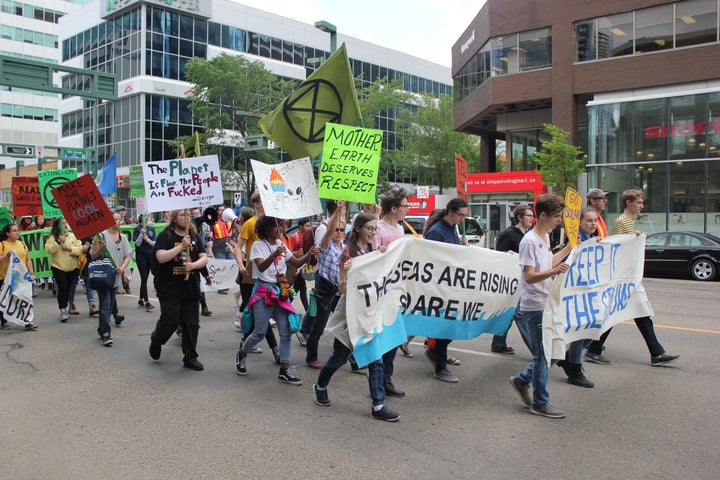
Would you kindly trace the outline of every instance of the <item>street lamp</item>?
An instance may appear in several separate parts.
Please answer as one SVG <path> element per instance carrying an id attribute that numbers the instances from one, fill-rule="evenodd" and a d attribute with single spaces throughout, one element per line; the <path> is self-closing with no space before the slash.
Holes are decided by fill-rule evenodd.
<path id="1" fill-rule="evenodd" d="M 337 27 L 326 21 L 323 20 L 315 22 L 314 27 L 322 31 L 330 34 L 330 53 L 331 55 L 336 51 L 337 47 Z"/>

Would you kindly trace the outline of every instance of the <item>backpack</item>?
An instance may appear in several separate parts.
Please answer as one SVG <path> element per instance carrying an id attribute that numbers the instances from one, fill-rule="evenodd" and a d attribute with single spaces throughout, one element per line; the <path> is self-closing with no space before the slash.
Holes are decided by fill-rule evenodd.
<path id="1" fill-rule="evenodd" d="M 303 234 L 302 245 L 303 252 L 306 253 L 311 250 L 314 245 L 315 247 L 315 233 L 318 227 L 323 224 L 327 225 L 324 221 L 319 224 L 314 226 Z M 311 257 L 307 263 L 312 266 L 315 266 L 317 263 L 317 257 Z"/>

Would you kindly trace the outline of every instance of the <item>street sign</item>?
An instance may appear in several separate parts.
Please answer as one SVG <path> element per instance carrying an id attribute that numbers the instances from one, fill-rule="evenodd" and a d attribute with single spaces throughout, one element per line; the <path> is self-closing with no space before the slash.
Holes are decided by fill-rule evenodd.
<path id="1" fill-rule="evenodd" d="M 39 159 L 44 157 L 43 156 L 44 150 L 42 145 L 36 145 L 35 148 L 35 157 Z"/>
<path id="2" fill-rule="evenodd" d="M 34 157 L 34 151 L 33 147 L 28 146 L 12 145 L 5 145 L 5 155 L 9 156 L 30 157 Z"/>
<path id="3" fill-rule="evenodd" d="M 417 189 L 417 198 L 422 199 L 430 198 L 429 197 L 430 195 L 429 190 L 429 186 L 418 186 Z"/>
<path id="4" fill-rule="evenodd" d="M 233 205 L 239 205 L 242 203 L 243 197 L 243 192 L 234 192 L 233 195 Z"/>
<path id="5" fill-rule="evenodd" d="M 83 159 L 87 158 L 87 153 L 85 149 L 61 149 L 60 156 L 66 158 L 72 158 Z"/>

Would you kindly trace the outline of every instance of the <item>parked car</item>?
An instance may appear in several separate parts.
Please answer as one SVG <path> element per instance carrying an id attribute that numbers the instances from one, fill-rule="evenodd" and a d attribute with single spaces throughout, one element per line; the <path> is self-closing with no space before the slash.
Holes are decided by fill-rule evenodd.
<path id="1" fill-rule="evenodd" d="M 465 234 L 469 245 L 482 246 L 482 238 L 484 233 L 478 222 L 473 218 L 465 218 Z M 405 222 L 411 226 L 418 235 L 422 236 L 426 220 L 429 217 L 425 215 L 409 215 L 405 217 Z M 405 235 L 413 235 L 413 232 L 409 229 L 407 225 L 401 222 L 405 231 Z M 463 225 L 459 225 L 458 230 L 461 234 L 463 230 Z"/>
<path id="2" fill-rule="evenodd" d="M 694 279 L 701 281 L 710 281 L 716 278 L 720 262 L 720 238 L 710 234 L 680 231 L 678 232 L 661 232 L 648 235 L 646 240 L 644 272 L 646 275 L 675 276 L 690 276 Z"/>

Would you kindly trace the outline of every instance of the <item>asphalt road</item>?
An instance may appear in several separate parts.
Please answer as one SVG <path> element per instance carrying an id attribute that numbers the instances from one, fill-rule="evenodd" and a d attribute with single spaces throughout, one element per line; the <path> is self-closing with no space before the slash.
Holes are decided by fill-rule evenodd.
<path id="1" fill-rule="evenodd" d="M 560 369 L 552 368 L 549 384 L 552 403 L 567 412 L 567 419 L 555 420 L 529 415 L 508 383 L 508 377 L 524 368 L 530 357 L 514 327 L 508 340 L 518 354 L 507 356 L 489 353 L 490 336 L 451 343 L 451 351 L 463 364 L 450 369 L 462 379 L 457 385 L 436 381 L 419 342 L 411 346 L 416 358 L 396 358 L 394 383 L 408 393 L 404 399 L 389 398 L 386 403 L 403 417 L 393 424 L 371 419 L 367 379 L 345 368 L 335 375 L 329 389 L 332 407 L 316 407 L 312 390 L 317 371 L 304 367 L 304 351 L 293 338 L 292 358 L 304 383 L 300 388 L 276 382 L 277 368 L 268 352 L 249 356 L 247 377 L 234 374 L 234 357 L 241 335 L 231 324 L 234 319 L 234 297 L 209 294 L 214 317 L 202 320 L 198 350 L 206 371 L 184 370 L 178 338 L 167 343 L 159 362 L 151 361 L 146 348 L 160 308 L 151 313 L 136 309 L 136 296 L 119 296 L 120 310 L 128 317 L 121 327 L 113 329 L 114 347 L 104 349 L 96 336 L 97 319 L 88 317 L 85 301 L 76 302 L 82 313 L 63 325 L 58 321 L 56 300 L 44 289 L 35 300 L 37 331 L 28 333 L 16 327 L 0 333 L 0 479 L 236 479 L 318 479 L 322 478 L 443 479 L 716 479 L 720 477 L 720 419 L 716 410 L 720 393 L 720 290 L 718 282 L 704 283 L 686 280 L 646 279 L 645 284 L 654 307 L 657 335 L 668 352 L 682 355 L 674 365 L 653 369 L 642 338 L 633 323 L 616 326 L 606 345 L 612 366 L 586 365 L 586 374 L 597 386 L 589 390 L 567 384 Z M 325 360 L 331 352 L 330 338 L 322 338 L 320 358 Z"/>

